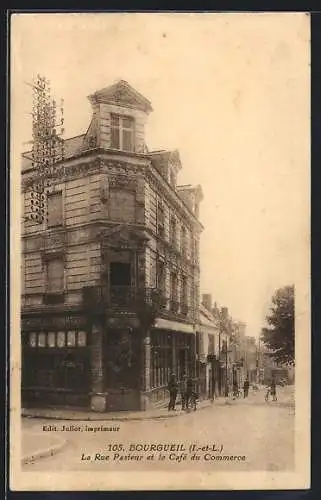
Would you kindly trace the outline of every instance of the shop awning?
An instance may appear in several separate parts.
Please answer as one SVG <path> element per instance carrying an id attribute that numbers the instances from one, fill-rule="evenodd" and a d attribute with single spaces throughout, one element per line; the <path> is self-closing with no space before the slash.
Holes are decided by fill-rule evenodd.
<path id="1" fill-rule="evenodd" d="M 172 330 L 180 332 L 194 334 L 195 332 L 194 325 L 192 324 L 182 323 L 170 320 L 168 320 L 161 318 L 157 318 L 155 322 L 155 328 L 157 328 L 167 330 Z"/>

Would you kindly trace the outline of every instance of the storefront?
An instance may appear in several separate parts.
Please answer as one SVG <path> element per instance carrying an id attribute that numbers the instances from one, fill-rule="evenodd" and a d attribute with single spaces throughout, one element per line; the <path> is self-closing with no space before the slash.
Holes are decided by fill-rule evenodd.
<path id="1" fill-rule="evenodd" d="M 55 315 L 49 314 L 22 318 L 22 405 L 39 407 L 54 406 L 73 406 L 96 409 L 101 411 L 138 410 L 164 402 L 168 396 L 167 386 L 171 372 L 175 373 L 178 381 L 185 374 L 195 378 L 195 337 L 192 326 L 164 320 L 158 320 L 158 325 L 149 332 L 148 337 L 134 317 L 92 318 L 79 314 L 60 313 Z M 173 330 L 178 327 L 185 331 Z M 93 407 L 93 396 L 96 402 Z M 159 325 L 166 328 L 156 328 Z M 143 403 L 142 393 L 145 399 Z"/>
<path id="2" fill-rule="evenodd" d="M 40 318 L 22 318 L 22 404 L 41 406 L 56 405 L 88 406 L 89 402 L 90 382 L 90 359 L 88 330 L 84 317 L 67 315 L 53 316 L 48 315 Z"/>
<path id="3" fill-rule="evenodd" d="M 150 397 L 151 405 L 163 403 L 168 397 L 168 393 L 167 386 L 171 373 L 174 373 L 177 381 L 180 381 L 185 373 L 189 377 L 195 378 L 196 372 L 195 337 L 193 326 L 163 319 L 157 319 L 155 327 L 151 332 L 151 338 L 150 389 L 151 393 Z"/>

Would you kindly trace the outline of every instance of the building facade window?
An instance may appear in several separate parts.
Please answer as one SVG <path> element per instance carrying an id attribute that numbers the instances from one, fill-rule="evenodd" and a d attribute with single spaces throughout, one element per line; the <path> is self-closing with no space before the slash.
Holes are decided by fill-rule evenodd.
<path id="1" fill-rule="evenodd" d="M 187 280 L 186 276 L 182 276 L 181 279 L 181 295 L 180 300 L 181 304 L 181 310 L 182 314 L 186 315 L 187 313 L 188 306 L 187 305 Z"/>
<path id="2" fill-rule="evenodd" d="M 63 204 L 62 191 L 58 191 L 60 192 L 48 193 L 47 198 L 47 221 L 48 227 L 55 227 L 63 225 Z"/>
<path id="3" fill-rule="evenodd" d="M 178 288 L 178 284 L 177 275 L 174 271 L 170 276 L 170 292 L 171 308 L 172 312 L 177 313 L 178 311 L 178 293 L 177 295 Z"/>
<path id="4" fill-rule="evenodd" d="M 134 150 L 134 118 L 128 117 L 112 114 L 111 117 L 111 148 L 124 151 L 133 152 Z"/>
<path id="5" fill-rule="evenodd" d="M 171 217 L 170 222 L 170 243 L 176 246 L 176 221 L 174 217 Z"/>
<path id="6" fill-rule="evenodd" d="M 60 293 L 64 291 L 64 262 L 62 257 L 52 258 L 47 261 L 47 293 Z"/>
<path id="7" fill-rule="evenodd" d="M 165 264 L 163 261 L 159 260 L 157 262 L 157 287 L 160 293 L 164 295 L 165 293 Z"/>
<path id="8" fill-rule="evenodd" d="M 160 202 L 158 202 L 157 207 L 157 234 L 162 238 L 166 237 L 165 236 L 165 216 L 164 207 L 162 203 Z"/>
<path id="9" fill-rule="evenodd" d="M 184 257 L 186 256 L 186 228 L 183 226 L 182 225 L 181 232 L 181 252 Z"/>
<path id="10" fill-rule="evenodd" d="M 215 354 L 215 347 L 214 336 L 213 334 L 209 334 L 208 337 L 208 353 L 211 354 Z"/>
<path id="11" fill-rule="evenodd" d="M 135 222 L 135 192 L 126 189 L 116 188 L 111 188 L 109 195 L 109 218 L 114 221 Z"/>

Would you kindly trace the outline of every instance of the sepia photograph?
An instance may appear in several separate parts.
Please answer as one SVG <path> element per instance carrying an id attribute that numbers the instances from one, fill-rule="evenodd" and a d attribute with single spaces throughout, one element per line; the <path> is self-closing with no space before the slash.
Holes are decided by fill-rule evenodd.
<path id="1" fill-rule="evenodd" d="M 11 490 L 49 491 L 291 489 L 304 489 L 310 486 L 310 16 L 304 13 L 21 13 L 10 15 L 10 186 L 11 190 L 10 479 Z"/>

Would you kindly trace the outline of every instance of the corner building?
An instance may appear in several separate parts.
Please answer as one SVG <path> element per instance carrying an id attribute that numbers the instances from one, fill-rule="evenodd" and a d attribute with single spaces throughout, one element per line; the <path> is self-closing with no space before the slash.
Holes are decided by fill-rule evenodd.
<path id="1" fill-rule="evenodd" d="M 110 411 L 144 409 L 162 403 L 167 395 L 166 387 L 170 373 L 174 370 L 179 380 L 184 372 L 195 377 L 195 326 L 199 313 L 199 243 L 202 226 L 199 221 L 199 206 L 202 199 L 201 187 L 176 185 L 181 162 L 177 151 L 148 151 L 145 143 L 144 128 L 152 108 L 150 102 L 126 82 L 121 81 L 91 95 L 92 119 L 86 133 L 65 141 L 65 159 L 63 169 L 53 176 L 45 192 L 46 216 L 41 224 L 29 218 L 31 190 L 37 178 L 28 153 L 23 155 L 22 175 L 23 217 L 21 270 L 22 274 L 22 405 L 27 406 L 53 406 L 86 407 L 96 411 Z"/>

